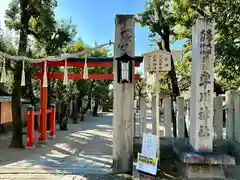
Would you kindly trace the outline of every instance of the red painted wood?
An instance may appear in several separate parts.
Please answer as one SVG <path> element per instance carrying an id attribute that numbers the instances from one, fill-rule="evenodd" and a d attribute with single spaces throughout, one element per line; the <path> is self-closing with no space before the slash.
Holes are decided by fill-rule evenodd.
<path id="1" fill-rule="evenodd" d="M 42 87 L 43 85 L 43 78 L 44 68 L 43 63 L 41 67 L 41 72 L 39 74 L 39 78 L 41 81 L 41 85 L 40 90 L 41 88 L 41 94 L 40 92 L 41 96 L 40 99 L 41 103 L 41 107 L 40 122 L 40 131 L 39 142 L 41 143 L 45 143 L 46 141 L 47 132 L 46 134 L 47 124 L 47 105 L 48 91 L 47 87 Z"/>
<path id="2" fill-rule="evenodd" d="M 114 79 L 114 75 L 112 74 L 89 74 L 88 76 L 89 78 L 87 79 L 92 80 L 112 80 Z M 49 73 L 48 75 L 48 79 L 63 79 L 64 75 L 63 73 Z M 83 79 L 83 78 L 82 74 L 78 73 L 80 74 L 68 74 L 68 78 L 74 80 L 79 80 Z M 32 76 L 35 78 L 40 79 L 41 77 L 41 73 L 37 73 Z M 139 74 L 135 74 L 135 79 L 138 80 L 140 79 L 140 75 Z"/>
<path id="3" fill-rule="evenodd" d="M 33 148 L 34 142 L 34 109 L 30 110 L 32 111 L 28 111 L 27 122 L 27 138 L 26 147 L 29 148 Z"/>
<path id="4" fill-rule="evenodd" d="M 55 129 L 56 119 L 56 105 L 52 105 L 50 115 L 50 134 L 49 132 L 50 137 L 54 138 L 55 136 L 55 131 L 56 127 Z"/>
<path id="5" fill-rule="evenodd" d="M 112 67 L 112 62 L 87 62 L 88 67 Z M 52 62 L 54 61 L 48 61 L 47 63 L 47 67 L 48 66 L 54 67 L 65 66 L 65 61 L 58 61 Z M 83 68 L 84 66 L 84 62 L 68 61 L 67 62 L 67 66 L 72 67 L 78 67 Z M 40 65 L 44 63 L 32 63 L 33 66 L 42 66 Z M 140 66 L 140 62 L 138 61 L 135 62 L 135 67 L 139 67 Z"/>
<path id="6" fill-rule="evenodd" d="M 41 115 L 41 111 L 36 111 L 35 110 L 34 115 L 39 116 L 37 115 Z"/>

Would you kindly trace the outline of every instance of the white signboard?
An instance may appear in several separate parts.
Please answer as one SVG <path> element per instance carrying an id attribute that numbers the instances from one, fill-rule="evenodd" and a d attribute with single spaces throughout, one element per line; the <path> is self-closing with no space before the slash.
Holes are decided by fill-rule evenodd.
<path id="1" fill-rule="evenodd" d="M 171 69 L 171 54 L 169 53 L 158 53 L 157 56 L 158 66 L 158 70 L 159 72 L 170 71 Z"/>
<path id="2" fill-rule="evenodd" d="M 142 56 L 144 56 L 144 60 L 145 72 L 151 72 L 156 73 L 157 71 L 162 72 L 166 72 L 171 70 L 171 53 L 166 52 L 162 51 L 155 51 L 153 52 L 147 53 Z"/>
<path id="3" fill-rule="evenodd" d="M 141 152 L 144 156 L 151 157 L 156 157 L 157 149 L 157 136 L 155 135 L 145 133 L 143 134 L 142 147 L 142 152 Z"/>
<path id="4" fill-rule="evenodd" d="M 158 158 L 156 158 L 157 148 L 157 136 L 155 135 L 144 133 L 143 135 L 142 148 L 142 152 L 140 153 L 138 153 L 138 157 L 137 164 L 136 168 L 141 171 L 152 174 L 152 175 L 156 175 L 157 171 L 157 166 Z"/>
<path id="5" fill-rule="evenodd" d="M 123 63 L 122 61 L 121 65 L 122 71 L 122 80 L 126 80 L 129 81 L 129 63 Z"/>

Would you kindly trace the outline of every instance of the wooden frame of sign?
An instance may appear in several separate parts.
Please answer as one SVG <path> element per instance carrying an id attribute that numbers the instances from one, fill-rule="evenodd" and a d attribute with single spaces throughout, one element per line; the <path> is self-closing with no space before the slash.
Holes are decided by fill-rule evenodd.
<path id="1" fill-rule="evenodd" d="M 157 51 L 156 51 L 145 53 L 143 54 L 144 60 L 144 71 L 146 75 L 146 72 L 155 73 L 156 73 L 158 69 L 158 72 L 166 72 L 171 71 L 171 53 L 169 52 L 167 52 L 159 50 Z"/>
<path id="2" fill-rule="evenodd" d="M 161 72 L 166 72 L 171 71 L 171 54 L 172 53 L 159 50 L 143 54 L 144 60 L 144 73 L 147 74 L 156 74 L 155 80 L 155 84 L 158 84 L 159 82 L 158 77 L 163 73 Z M 157 150 L 157 158 L 160 159 L 160 133 L 159 129 L 160 125 L 160 118 L 159 113 L 160 115 L 159 104 L 160 104 L 159 99 L 160 98 L 159 93 L 160 93 L 159 88 L 156 88 L 156 133 L 158 141 Z"/>

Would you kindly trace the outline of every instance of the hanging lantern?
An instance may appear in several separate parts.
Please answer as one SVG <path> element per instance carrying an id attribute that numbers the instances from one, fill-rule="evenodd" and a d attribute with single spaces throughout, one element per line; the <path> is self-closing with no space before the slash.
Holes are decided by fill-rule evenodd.
<path id="1" fill-rule="evenodd" d="M 87 55 L 85 52 L 85 61 L 84 66 L 83 79 L 88 79 L 88 72 L 87 59 Z"/>
<path id="2" fill-rule="evenodd" d="M 6 83 L 6 75 L 5 62 L 5 57 L 3 57 L 3 64 L 2 69 L 0 82 L 2 83 Z"/>
<path id="3" fill-rule="evenodd" d="M 120 83 L 132 83 L 133 79 L 133 62 L 134 58 L 129 56 L 126 52 L 125 54 L 120 57 L 116 58 L 118 67 L 117 68 L 117 73 L 118 71 L 117 78 L 117 82 Z"/>
<path id="4" fill-rule="evenodd" d="M 25 86 L 25 60 L 23 60 L 22 65 L 22 71 L 21 82 L 21 86 Z"/>
<path id="5" fill-rule="evenodd" d="M 42 87 L 48 87 L 48 83 L 47 74 L 47 61 L 44 61 L 44 70 L 43 79 L 43 83 Z"/>
<path id="6" fill-rule="evenodd" d="M 65 59 L 65 63 L 64 74 L 63 85 L 67 85 L 68 83 L 68 77 L 67 64 L 67 58 Z"/>

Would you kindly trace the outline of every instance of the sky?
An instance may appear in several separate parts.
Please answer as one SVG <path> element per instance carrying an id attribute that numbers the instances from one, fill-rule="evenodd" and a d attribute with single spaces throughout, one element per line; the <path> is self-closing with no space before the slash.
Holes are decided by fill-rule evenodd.
<path id="1" fill-rule="evenodd" d="M 55 11 L 56 17 L 59 20 L 63 19 L 67 20 L 71 19 L 73 23 L 77 25 L 78 35 L 84 42 L 89 45 L 93 45 L 95 41 L 99 44 L 107 43 L 110 40 L 114 41 L 114 22 L 116 14 L 136 14 L 145 10 L 145 0 L 87 0 L 58 0 L 58 6 Z M 151 51 L 153 49 L 148 45 L 151 43 L 148 39 L 149 32 L 147 28 L 143 28 L 138 24 L 136 24 L 135 29 L 135 55 L 140 55 L 147 52 Z M 0 19 L 1 25 L 3 25 L 4 19 L 4 15 L 6 8 L 7 10 L 8 5 L 11 0 L 1 0 L 0 5 Z M 177 42 L 170 47 L 175 50 L 180 50 L 184 42 Z"/>

